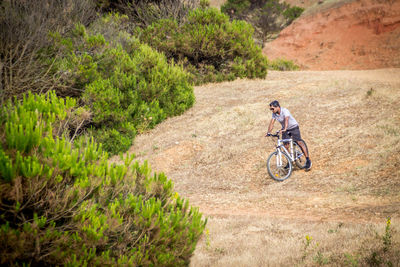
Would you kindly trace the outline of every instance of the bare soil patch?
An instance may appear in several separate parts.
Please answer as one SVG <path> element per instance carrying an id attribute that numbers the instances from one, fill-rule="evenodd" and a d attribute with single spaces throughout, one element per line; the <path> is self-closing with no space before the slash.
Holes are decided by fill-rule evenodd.
<path id="1" fill-rule="evenodd" d="M 277 39 L 265 45 L 263 52 L 269 59 L 282 58 L 293 60 L 304 69 L 321 70 L 370 69 L 400 67 L 400 1 L 390 0 L 324 0 L 316 3 L 306 9 L 303 15 L 282 31 Z"/>
<path id="2" fill-rule="evenodd" d="M 314 256 L 304 256 L 304 237 L 309 234 L 318 245 L 309 255 L 319 252 L 331 259 L 346 252 L 368 247 L 365 242 L 383 231 L 387 217 L 392 216 L 393 227 L 399 228 L 400 208 L 400 68 L 362 71 L 322 71 L 270 72 L 265 80 L 239 80 L 217 84 L 195 87 L 196 103 L 194 107 L 181 116 L 168 119 L 149 132 L 138 136 L 129 152 L 135 153 L 139 161 L 148 160 L 154 171 L 163 172 L 174 181 L 176 191 L 187 199 L 209 218 L 208 229 L 196 250 L 192 262 L 192 266 L 253 266 L 305 264 L 315 264 Z M 277 182 L 269 178 L 265 164 L 267 157 L 274 147 L 274 141 L 264 137 L 271 116 L 267 103 L 276 99 L 290 110 L 299 123 L 303 138 L 307 141 L 313 163 L 313 169 L 309 173 L 297 169 L 287 181 Z M 393 237 L 396 245 L 400 241 L 400 237 L 397 233 Z"/>

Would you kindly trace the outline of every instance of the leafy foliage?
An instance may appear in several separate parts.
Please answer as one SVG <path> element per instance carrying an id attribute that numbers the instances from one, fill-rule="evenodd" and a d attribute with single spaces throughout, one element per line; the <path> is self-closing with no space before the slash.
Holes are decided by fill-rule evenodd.
<path id="1" fill-rule="evenodd" d="M 0 247 L 2 252 L 1 265 L 64 265 L 83 266 L 126 265 L 141 266 L 156 265 L 160 266 L 187 265 L 196 243 L 206 224 L 201 214 L 173 191 L 173 186 L 163 173 L 150 176 L 151 171 L 147 164 L 141 165 L 130 156 L 125 157 L 122 165 L 110 164 L 107 155 L 98 144 L 91 140 L 81 141 L 76 148 L 65 136 L 61 137 L 55 135 L 55 125 L 64 124 L 77 110 L 75 100 L 70 98 L 60 99 L 52 91 L 45 95 L 34 95 L 30 94 L 21 101 L 8 102 L 2 109 L 0 115 L 0 198 L 0 207 L 2 211 L 0 218 Z"/>
<path id="2" fill-rule="evenodd" d="M 77 25 L 71 36 L 66 38 L 58 34 L 53 35 L 55 42 L 56 49 L 62 51 L 62 56 L 55 65 L 59 72 L 68 73 L 70 81 L 75 88 L 82 88 L 82 93 L 78 96 L 91 112 L 92 135 L 105 144 L 104 148 L 109 152 L 116 153 L 126 150 L 130 145 L 136 133 L 153 127 L 167 117 L 180 114 L 193 105 L 194 101 L 193 87 L 190 85 L 189 76 L 182 68 L 172 63 L 168 63 L 165 56 L 144 44 L 126 32 L 116 30 L 118 26 L 112 26 L 112 24 L 118 25 L 123 17 L 109 15 L 88 29 L 82 25 Z M 101 31 L 109 38 L 112 42 L 107 40 Z"/>
<path id="3" fill-rule="evenodd" d="M 227 14 L 233 19 L 242 19 L 247 21 L 253 25 L 256 30 L 256 36 L 261 40 L 262 44 L 274 34 L 282 30 L 282 29 L 290 24 L 301 15 L 304 9 L 296 6 L 292 7 L 287 3 L 277 0 L 228 0 L 225 4 L 221 6 L 221 11 L 226 14 Z"/>
<path id="4" fill-rule="evenodd" d="M 228 14 L 233 17 L 233 16 L 239 18 L 245 18 L 244 14 L 245 14 L 247 10 L 251 7 L 251 1 L 249 0 L 227 0 L 221 7 L 221 11 L 226 14 Z"/>
<path id="5" fill-rule="evenodd" d="M 289 7 L 284 10 L 282 14 L 288 20 L 287 23 L 288 24 L 289 24 L 294 20 L 299 17 L 300 17 L 304 10 L 305 9 L 297 6 L 292 6 L 294 7 Z"/>
<path id="6" fill-rule="evenodd" d="M 142 41 L 162 52 L 168 57 L 183 64 L 187 70 L 193 74 L 193 79 L 196 84 L 207 82 L 227 80 L 231 80 L 236 77 L 263 78 L 267 75 L 267 60 L 261 53 L 261 49 L 256 46 L 252 38 L 253 28 L 247 23 L 243 21 L 229 21 L 229 17 L 223 14 L 218 10 L 214 8 L 199 8 L 189 12 L 185 22 L 181 25 L 176 21 L 171 19 L 159 20 L 143 30 L 139 31 L 138 35 Z"/>
<path id="7" fill-rule="evenodd" d="M 299 70 L 299 66 L 292 61 L 283 59 L 274 59 L 276 60 L 269 61 L 268 66 L 269 64 L 269 69 L 281 71 Z"/>

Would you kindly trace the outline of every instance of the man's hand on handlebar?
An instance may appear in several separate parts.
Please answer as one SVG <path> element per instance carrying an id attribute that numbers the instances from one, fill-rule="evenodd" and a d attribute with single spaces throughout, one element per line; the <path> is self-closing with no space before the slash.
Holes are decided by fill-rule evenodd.
<path id="1" fill-rule="evenodd" d="M 279 135 L 281 131 L 282 130 L 280 130 L 275 133 L 277 134 L 272 134 L 268 132 L 265 136 L 266 137 L 272 137 L 270 136 L 275 137 L 279 137 Z"/>

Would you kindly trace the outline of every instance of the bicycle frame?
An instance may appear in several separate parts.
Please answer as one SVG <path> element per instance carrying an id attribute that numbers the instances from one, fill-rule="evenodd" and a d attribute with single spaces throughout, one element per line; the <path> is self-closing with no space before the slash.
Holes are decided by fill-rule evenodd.
<path id="1" fill-rule="evenodd" d="M 278 131 L 276 134 L 267 134 L 267 136 L 277 137 L 277 144 L 275 148 L 275 152 L 271 153 L 267 160 L 267 167 L 269 175 L 275 180 L 282 181 L 290 177 L 294 167 L 296 166 L 301 169 L 305 167 L 303 165 L 304 161 L 299 159 L 304 155 L 303 149 L 297 142 L 292 139 L 289 132 L 290 138 L 285 139 L 281 139 Z M 274 162 L 272 162 L 276 160 L 276 168 Z M 275 157 L 275 160 L 272 160 L 272 157 Z"/>
<path id="2" fill-rule="evenodd" d="M 280 166 L 282 165 L 281 154 L 283 152 L 287 152 L 286 153 L 289 157 L 291 161 L 292 162 L 293 162 L 298 158 L 300 158 L 303 154 L 302 152 L 301 154 L 296 156 L 296 158 L 294 158 L 294 149 L 293 140 L 292 138 L 288 139 L 280 139 L 278 138 L 276 149 L 278 153 L 279 156 L 277 159 L 279 158 L 279 162 L 280 161 L 278 166 Z M 288 151 L 284 145 L 284 143 L 289 143 L 290 145 L 290 152 Z M 283 151 L 282 150 L 283 148 Z M 277 163 L 278 165 L 278 162 Z"/>
<path id="3" fill-rule="evenodd" d="M 280 152 L 281 154 L 284 151 L 289 157 L 292 162 L 294 162 L 293 144 L 293 140 L 291 139 L 279 139 L 278 137 L 278 144 L 276 148 L 279 155 L 279 158 L 281 158 Z M 284 143 L 288 143 L 286 142 L 290 143 L 290 152 L 288 151 L 284 145 Z M 282 150 L 283 148 L 283 151 Z"/>

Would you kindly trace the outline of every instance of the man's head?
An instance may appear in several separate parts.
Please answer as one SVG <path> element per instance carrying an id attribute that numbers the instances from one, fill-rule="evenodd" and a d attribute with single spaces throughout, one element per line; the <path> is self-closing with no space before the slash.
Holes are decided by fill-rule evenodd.
<path id="1" fill-rule="evenodd" d="M 276 100 L 273 101 L 269 104 L 270 108 L 270 110 L 274 113 L 278 112 L 279 110 L 280 112 L 280 105 L 278 101 Z"/>

